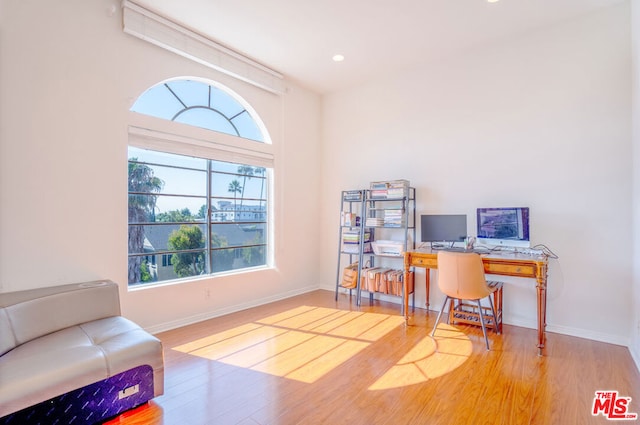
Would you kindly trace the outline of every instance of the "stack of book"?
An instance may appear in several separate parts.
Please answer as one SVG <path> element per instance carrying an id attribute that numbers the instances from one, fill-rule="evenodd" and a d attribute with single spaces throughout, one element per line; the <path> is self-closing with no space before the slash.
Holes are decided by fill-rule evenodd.
<path id="1" fill-rule="evenodd" d="M 386 199 L 387 197 L 387 188 L 386 184 L 382 183 L 371 183 L 370 190 L 370 195 L 371 199 Z"/>
<path id="2" fill-rule="evenodd" d="M 403 218 L 404 216 L 404 211 L 401 209 L 388 209 L 384 211 L 384 216 L 383 225 L 386 227 L 404 227 L 404 222 Z"/>
<path id="3" fill-rule="evenodd" d="M 393 181 L 370 182 L 370 195 L 371 199 L 387 199 L 400 198 L 408 196 L 409 186 L 409 180 L 395 180 Z"/>
<path id="4" fill-rule="evenodd" d="M 393 186 L 388 188 L 387 191 L 387 198 L 401 198 L 407 195 L 408 191 L 408 189 L 403 185 L 401 186 Z M 408 186 L 408 181 L 407 184 Z"/>
<path id="5" fill-rule="evenodd" d="M 342 240 L 343 252 L 350 254 L 358 254 L 360 247 L 360 230 L 354 230 L 352 231 L 344 231 L 343 233 Z M 371 243 L 370 244 L 371 236 L 371 232 L 364 232 L 364 241 L 363 252 L 367 253 L 372 252 Z"/>
<path id="6" fill-rule="evenodd" d="M 361 201 L 362 199 L 363 194 L 363 190 L 350 190 L 348 191 L 344 191 L 343 194 L 343 200 L 346 201 Z"/>
<path id="7" fill-rule="evenodd" d="M 383 226 L 385 221 L 385 219 L 381 217 L 368 217 L 366 220 L 366 226 L 369 227 L 376 227 Z"/>

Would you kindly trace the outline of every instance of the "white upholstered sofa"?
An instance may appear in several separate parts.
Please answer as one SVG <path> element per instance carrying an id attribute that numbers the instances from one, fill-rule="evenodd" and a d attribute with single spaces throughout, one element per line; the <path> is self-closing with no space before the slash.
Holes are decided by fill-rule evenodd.
<path id="1" fill-rule="evenodd" d="M 131 321 L 121 316 L 118 285 L 109 280 L 82 283 L 0 294 L 0 424 L 41 422 L 46 423 L 96 423 L 143 403 L 163 393 L 164 368 L 161 342 Z"/>

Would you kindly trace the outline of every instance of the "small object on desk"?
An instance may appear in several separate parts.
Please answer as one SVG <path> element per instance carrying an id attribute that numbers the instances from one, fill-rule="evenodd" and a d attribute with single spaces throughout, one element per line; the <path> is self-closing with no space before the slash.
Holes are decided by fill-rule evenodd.
<path id="1" fill-rule="evenodd" d="M 465 239 L 465 246 L 467 250 L 473 250 L 476 239 L 474 236 L 467 236 Z"/>

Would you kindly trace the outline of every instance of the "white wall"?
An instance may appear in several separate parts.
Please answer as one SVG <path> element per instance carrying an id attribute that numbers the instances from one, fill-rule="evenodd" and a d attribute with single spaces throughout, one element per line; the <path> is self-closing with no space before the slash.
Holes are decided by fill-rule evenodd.
<path id="1" fill-rule="evenodd" d="M 640 368 L 640 256 L 640 1 L 631 0 L 632 53 L 632 107 L 631 111 L 632 121 L 633 180 L 633 223 L 634 227 L 633 252 L 633 314 L 630 350 L 638 367 Z"/>
<path id="2" fill-rule="evenodd" d="M 68 0 L 62 1 L 2 1 L 0 53 L 0 292 L 105 278 L 119 282 L 124 315 L 155 331 L 316 288 L 318 250 L 315 235 L 319 218 L 316 197 L 319 187 L 319 96 L 294 85 L 280 99 L 123 33 L 119 0 Z M 128 108 L 144 90 L 163 79 L 187 75 L 213 79 L 229 86 L 252 104 L 265 122 L 276 145 L 275 206 L 276 269 L 217 278 L 130 292 L 127 288 L 127 200 L 126 189 Z"/>
<path id="3" fill-rule="evenodd" d="M 331 288 L 335 279 L 339 190 L 366 187 L 370 181 L 405 178 L 417 189 L 418 213 L 468 213 L 469 232 L 475 234 L 475 208 L 485 206 L 528 206 L 531 210 L 532 244 L 545 244 L 560 256 L 550 264 L 548 291 L 548 330 L 628 345 L 632 318 L 631 302 L 632 286 L 630 95 L 630 42 L 629 3 L 623 4 L 585 17 L 466 52 L 454 54 L 438 63 L 427 63 L 388 78 L 324 97 L 323 106 L 323 228 L 337 230 L 325 232 L 322 245 L 323 281 Z M 505 291 L 505 323 L 536 327 L 535 281 L 510 279 Z M 432 303 L 439 308 L 442 297 L 434 284 L 431 291 Z M 424 304 L 424 284 L 417 291 L 418 305 Z"/>

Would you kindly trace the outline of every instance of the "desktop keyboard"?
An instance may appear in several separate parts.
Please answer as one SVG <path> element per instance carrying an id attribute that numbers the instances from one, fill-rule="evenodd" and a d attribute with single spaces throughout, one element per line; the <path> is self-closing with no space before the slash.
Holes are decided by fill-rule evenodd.
<path id="1" fill-rule="evenodd" d="M 472 253 L 485 254 L 490 252 L 489 250 L 485 248 L 481 248 L 467 249 L 463 247 L 445 247 L 443 248 L 436 248 L 437 250 L 451 252 L 465 252 Z"/>

